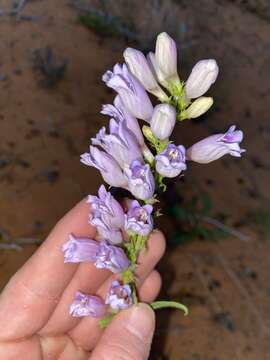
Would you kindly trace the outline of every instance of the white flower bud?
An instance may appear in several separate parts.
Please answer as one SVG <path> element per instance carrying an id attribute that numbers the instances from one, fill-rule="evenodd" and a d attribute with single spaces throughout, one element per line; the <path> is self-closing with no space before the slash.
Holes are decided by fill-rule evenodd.
<path id="1" fill-rule="evenodd" d="M 150 67 L 152 71 L 155 75 L 158 80 L 158 82 L 162 85 L 167 88 L 168 86 L 168 84 L 166 80 L 165 76 L 158 66 L 155 55 L 153 52 L 150 52 L 147 56 L 147 60 Z"/>
<path id="2" fill-rule="evenodd" d="M 160 140 L 163 140 L 168 139 L 172 132 L 174 128 L 176 120 L 176 111 L 174 107 L 168 104 L 158 104 L 154 109 L 152 117 L 150 123 L 151 130 L 154 135 Z"/>
<path id="3" fill-rule="evenodd" d="M 209 97 L 201 97 L 197 99 L 187 108 L 186 113 L 186 118 L 190 119 L 191 118 L 196 118 L 200 116 L 209 110 L 213 103 L 213 98 Z"/>
<path id="4" fill-rule="evenodd" d="M 216 80 L 219 70 L 217 63 L 214 59 L 210 59 L 206 60 L 202 60 L 196 63 L 196 64 L 193 68 L 191 73 L 185 85 L 185 92 L 187 97 L 191 99 L 199 97 L 205 93 Z"/>
<path id="5" fill-rule="evenodd" d="M 168 98 L 164 91 L 160 88 L 148 63 L 144 55 L 141 51 L 131 48 L 127 48 L 124 52 L 124 57 L 129 69 L 134 76 L 139 80 L 146 90 L 153 94 L 159 98 L 164 99 Z"/>
<path id="6" fill-rule="evenodd" d="M 175 41 L 166 33 L 164 32 L 159 34 L 157 38 L 155 52 L 155 56 L 157 65 L 167 81 L 179 81 L 177 70 L 177 50 Z"/>

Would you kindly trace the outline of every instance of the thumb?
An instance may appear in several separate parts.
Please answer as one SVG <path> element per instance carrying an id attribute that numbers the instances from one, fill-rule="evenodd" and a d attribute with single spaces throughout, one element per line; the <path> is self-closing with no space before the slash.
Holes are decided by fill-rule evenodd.
<path id="1" fill-rule="evenodd" d="M 144 360 L 148 359 L 152 341 L 155 325 L 155 316 L 153 310 L 146 304 L 141 303 L 127 310 L 121 311 L 112 321 L 105 331 L 90 358 L 92 360 L 117 360 L 121 359 L 130 360 Z"/>

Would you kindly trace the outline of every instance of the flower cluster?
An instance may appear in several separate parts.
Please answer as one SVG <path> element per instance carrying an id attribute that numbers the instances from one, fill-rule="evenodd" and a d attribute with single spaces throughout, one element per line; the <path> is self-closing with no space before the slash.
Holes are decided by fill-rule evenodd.
<path id="1" fill-rule="evenodd" d="M 187 162 L 209 163 L 227 154 L 238 157 L 245 151 L 240 146 L 244 134 L 233 125 L 227 132 L 210 136 L 186 148 L 181 144 L 175 144 L 169 139 L 176 124 L 187 119 L 197 118 L 209 110 L 213 103 L 212 97 L 204 96 L 218 76 L 219 69 L 215 59 L 200 60 L 193 68 L 188 78 L 185 82 L 180 79 L 177 69 L 177 49 L 174 40 L 166 33 L 161 33 L 157 38 L 155 52 L 151 52 L 146 56 L 139 50 L 128 48 L 124 51 L 125 64 L 117 64 L 103 75 L 102 80 L 117 93 L 112 104 L 103 105 L 101 113 L 110 117 L 108 128 L 102 127 L 91 142 L 89 151 L 81 155 L 81 163 L 98 169 L 103 179 L 109 186 L 118 187 L 128 190 L 133 198 L 125 212 L 122 206 L 102 184 L 96 196 L 89 196 L 87 201 L 90 206 L 89 223 L 97 229 L 96 239 L 78 238 L 71 233 L 67 242 L 63 246 L 64 262 L 91 262 L 99 269 L 106 269 L 117 275 L 117 280 L 113 281 L 105 299 L 77 292 L 74 301 L 71 305 L 69 313 L 73 316 L 85 316 L 102 317 L 111 316 L 120 310 L 125 309 L 137 302 L 136 283 L 136 266 L 139 253 L 145 246 L 146 241 L 153 228 L 153 215 L 158 212 L 155 208 L 158 192 L 167 190 L 163 179 L 179 177 L 187 168 Z M 154 308 L 172 306 L 186 310 L 183 304 L 164 302 L 151 303 Z M 154 106 L 148 94 L 149 93 L 156 97 L 159 103 Z M 139 120 L 144 122 L 142 127 Z"/>

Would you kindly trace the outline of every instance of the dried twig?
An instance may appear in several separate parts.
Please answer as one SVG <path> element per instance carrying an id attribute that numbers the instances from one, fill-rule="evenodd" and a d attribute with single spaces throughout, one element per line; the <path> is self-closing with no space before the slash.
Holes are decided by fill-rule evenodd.
<path id="1" fill-rule="evenodd" d="M 270 327 L 268 325 L 265 320 L 266 320 L 259 309 L 257 303 L 254 301 L 246 287 L 242 284 L 238 277 L 225 258 L 221 253 L 217 253 L 217 258 L 226 273 L 238 290 L 245 300 L 246 303 L 250 309 L 251 313 L 253 313 L 261 327 L 261 329 L 264 333 L 269 335 L 270 331 Z"/>
<path id="2" fill-rule="evenodd" d="M 42 242 L 42 240 L 36 238 L 20 237 L 13 237 L 5 230 L 1 228 L 0 229 L 0 238 L 5 241 L 4 242 L 0 242 L 0 250 L 11 250 L 20 251 L 23 249 L 23 245 L 40 245 Z"/>
<path id="3" fill-rule="evenodd" d="M 17 244 L 13 243 L 0 243 L 0 250 L 9 250 L 22 251 L 23 249 L 22 247 Z"/>
<path id="4" fill-rule="evenodd" d="M 216 219 L 206 216 L 200 216 L 199 218 L 203 221 L 220 229 L 227 233 L 228 233 L 236 237 L 240 240 L 245 241 L 249 241 L 251 238 L 248 236 L 231 227 L 228 226 Z"/>
<path id="5" fill-rule="evenodd" d="M 10 10 L 6 11 L 4 10 L 0 10 L 0 16 L 5 15 L 12 16 L 17 15 L 22 11 L 26 4 L 27 0 L 21 0 L 17 6 L 18 7 L 15 7 Z"/>

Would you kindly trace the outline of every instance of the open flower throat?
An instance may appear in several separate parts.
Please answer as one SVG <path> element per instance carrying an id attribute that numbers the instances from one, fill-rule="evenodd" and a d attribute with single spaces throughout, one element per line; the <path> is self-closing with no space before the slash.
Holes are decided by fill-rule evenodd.
<path id="1" fill-rule="evenodd" d="M 213 99 L 204 95 L 217 78 L 219 70 L 216 61 L 212 59 L 200 60 L 193 68 L 190 75 L 186 81 L 180 79 L 177 69 L 177 51 L 175 42 L 168 34 L 162 33 L 157 37 L 155 52 L 151 52 L 146 56 L 139 50 L 128 48 L 124 51 L 125 64 L 117 64 L 103 75 L 102 80 L 117 93 L 113 104 L 103 104 L 101 113 L 110 117 L 108 131 L 104 126 L 91 141 L 89 151 L 81 155 L 81 163 L 98 169 L 107 185 L 128 190 L 133 198 L 125 211 L 121 205 L 102 184 L 96 196 L 89 196 L 87 201 L 89 205 L 89 223 L 97 229 L 96 239 L 80 238 L 73 233 L 62 247 L 65 263 L 91 262 L 99 269 L 108 269 L 117 277 L 111 284 L 104 299 L 94 294 L 84 294 L 78 291 L 70 307 L 70 315 L 77 317 L 91 316 L 101 318 L 100 325 L 105 327 L 117 312 L 126 309 L 139 301 L 136 286 L 137 259 L 141 251 L 147 251 L 146 242 L 154 226 L 153 217 L 159 215 L 157 192 L 166 191 L 166 178 L 176 178 L 187 169 L 187 163 L 191 161 L 204 164 L 212 162 L 227 154 L 239 158 L 245 150 L 240 147 L 243 137 L 243 132 L 236 129 L 235 125 L 230 126 L 227 132 L 212 135 L 186 148 L 183 144 L 175 144 L 169 139 L 176 124 L 188 119 L 197 118 L 209 110 L 213 103 Z M 158 301 L 150 304 L 153 308 L 172 307 L 182 310 L 187 314 L 187 309 L 183 304 L 167 301 Z M 154 107 L 147 92 L 155 96 L 159 103 Z M 142 127 L 138 119 L 145 122 Z"/>

